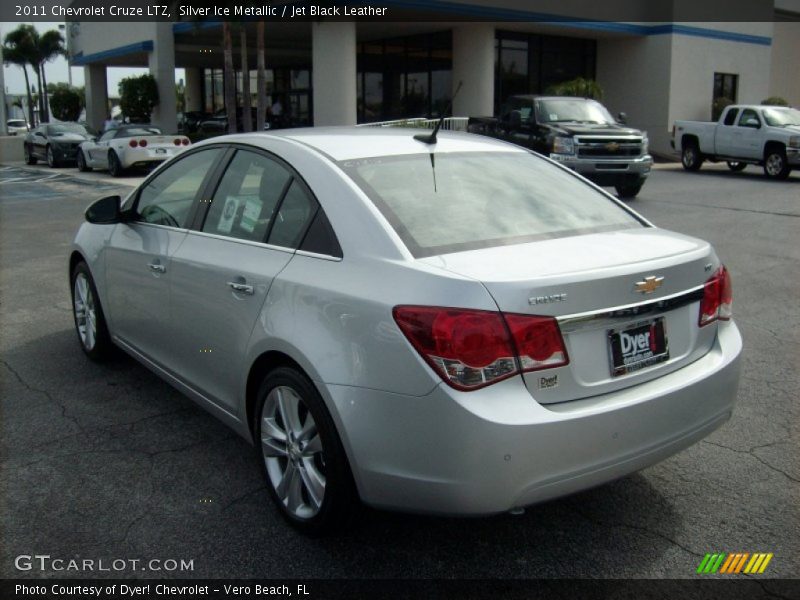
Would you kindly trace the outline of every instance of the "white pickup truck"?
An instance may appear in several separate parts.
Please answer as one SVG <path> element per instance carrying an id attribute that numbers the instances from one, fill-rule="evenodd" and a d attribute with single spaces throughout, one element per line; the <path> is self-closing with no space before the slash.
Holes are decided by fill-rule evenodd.
<path id="1" fill-rule="evenodd" d="M 732 171 L 740 171 L 750 164 L 763 166 L 765 175 L 773 179 L 787 179 L 793 167 L 800 167 L 800 111 L 792 108 L 755 105 L 731 105 L 724 110 L 717 123 L 693 121 L 676 121 L 672 130 L 672 147 L 680 153 L 683 167 L 690 171 L 698 170 L 706 159 L 712 162 L 725 161 Z"/>

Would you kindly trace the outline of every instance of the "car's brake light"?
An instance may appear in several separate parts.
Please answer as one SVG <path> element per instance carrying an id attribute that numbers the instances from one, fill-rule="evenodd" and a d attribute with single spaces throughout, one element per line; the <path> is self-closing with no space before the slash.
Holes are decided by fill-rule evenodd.
<path id="1" fill-rule="evenodd" d="M 568 364 L 568 357 L 561 333 L 557 321 L 552 317 L 523 315 L 517 314 L 503 314 L 507 323 L 516 347 L 519 361 L 523 371 L 531 371 L 562 366 Z"/>
<path id="2" fill-rule="evenodd" d="M 722 265 L 706 282 L 704 288 L 704 294 L 700 305 L 699 324 L 700 328 L 717 320 L 729 320 L 732 316 L 732 284 L 730 275 L 727 269 Z"/>
<path id="3" fill-rule="evenodd" d="M 521 315 L 505 315 L 498 312 L 455 308 L 412 306 L 398 306 L 392 311 L 396 322 L 413 346 L 446 383 L 459 390 L 474 390 L 497 382 L 524 371 L 528 371 L 565 365 L 569 361 L 555 318 Z"/>
<path id="4" fill-rule="evenodd" d="M 175 140 L 174 138 L 174 143 L 176 146 L 180 146 L 181 144 L 181 140 L 177 138 Z"/>
<path id="5" fill-rule="evenodd" d="M 129 142 L 129 146 L 133 148 L 135 148 L 138 146 L 138 142 L 136 140 L 132 139 Z"/>
<path id="6" fill-rule="evenodd" d="M 182 141 L 182 145 L 187 146 L 191 143 L 189 139 L 188 138 L 184 138 Z"/>
<path id="7" fill-rule="evenodd" d="M 139 142 L 139 146 L 142 147 L 146 147 L 147 145 L 147 140 L 140 140 Z"/>

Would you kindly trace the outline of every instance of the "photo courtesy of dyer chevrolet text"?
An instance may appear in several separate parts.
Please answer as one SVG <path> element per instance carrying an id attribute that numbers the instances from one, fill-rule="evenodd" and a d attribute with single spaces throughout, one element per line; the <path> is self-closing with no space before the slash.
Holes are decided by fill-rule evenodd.
<path id="1" fill-rule="evenodd" d="M 115 595 L 134 598 L 151 598 L 161 596 L 172 596 L 176 595 L 188 597 L 209 596 L 212 592 L 217 594 L 222 592 L 227 596 L 237 597 L 242 596 L 309 596 L 310 592 L 305 584 L 296 584 L 296 591 L 285 584 L 279 585 L 263 585 L 259 584 L 242 586 L 226 584 L 216 587 L 201 584 L 187 585 L 163 584 L 144 584 L 140 585 L 126 584 L 92 585 L 80 584 L 68 585 L 64 584 L 36 585 L 16 584 L 14 593 L 18 596 L 45 596 L 49 594 L 53 596 L 80 596 L 100 598 L 104 596 Z"/>

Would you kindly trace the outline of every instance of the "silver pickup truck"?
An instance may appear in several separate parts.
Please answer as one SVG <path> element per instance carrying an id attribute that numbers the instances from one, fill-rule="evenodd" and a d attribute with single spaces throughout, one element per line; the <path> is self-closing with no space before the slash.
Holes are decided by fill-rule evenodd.
<path id="1" fill-rule="evenodd" d="M 800 111 L 791 108 L 755 105 L 731 105 L 724 110 L 718 122 L 676 121 L 672 130 L 672 147 L 680 153 L 683 167 L 690 171 L 697 171 L 707 159 L 712 162 L 725 161 L 732 171 L 740 171 L 750 164 L 763 166 L 765 175 L 773 179 L 787 179 L 793 167 L 800 167 Z"/>

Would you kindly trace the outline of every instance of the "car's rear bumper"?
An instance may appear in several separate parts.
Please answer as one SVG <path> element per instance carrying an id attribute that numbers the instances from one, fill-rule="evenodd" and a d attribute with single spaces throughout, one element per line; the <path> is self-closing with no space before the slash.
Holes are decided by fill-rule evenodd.
<path id="1" fill-rule="evenodd" d="M 718 337 L 711 351 L 702 358 L 671 374 L 624 390 L 587 399 L 545 406 L 534 401 L 519 376 L 474 392 L 458 392 L 442 384 L 424 397 L 405 396 L 360 388 L 333 385 L 323 386 L 335 409 L 335 415 L 362 499 L 371 506 L 418 512 L 469 515 L 499 513 L 605 483 L 658 462 L 705 437 L 731 416 L 738 385 L 741 337 L 734 323 L 720 323 Z"/>
<path id="2" fill-rule="evenodd" d="M 165 148 L 163 153 L 156 148 L 147 147 L 143 148 L 134 148 L 126 149 L 121 159 L 121 163 L 124 168 L 140 167 L 156 165 L 161 163 L 182 151 L 186 147 Z"/>

